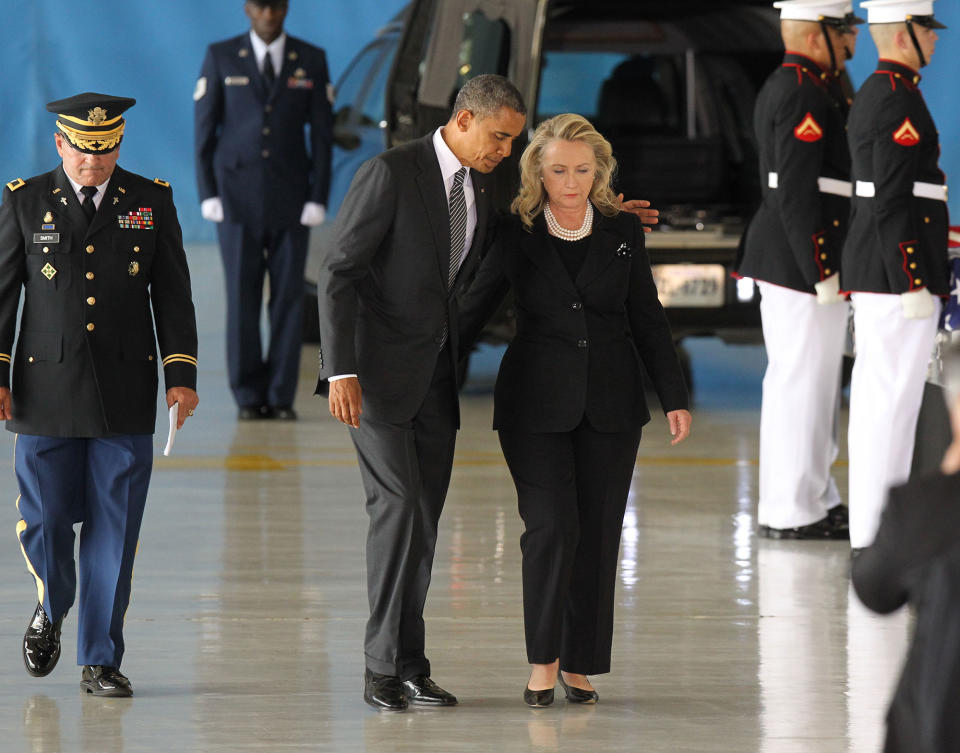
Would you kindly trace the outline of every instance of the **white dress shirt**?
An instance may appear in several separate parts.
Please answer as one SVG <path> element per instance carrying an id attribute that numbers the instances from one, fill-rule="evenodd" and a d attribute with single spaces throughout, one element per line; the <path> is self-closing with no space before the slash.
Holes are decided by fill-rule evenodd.
<path id="1" fill-rule="evenodd" d="M 111 179 L 109 178 L 101 184 L 97 186 L 97 193 L 93 196 L 94 205 L 98 209 Z M 67 175 L 67 178 L 71 185 L 79 202 L 82 204 L 86 197 L 84 195 L 80 190 L 82 186 Z"/>
<path id="2" fill-rule="evenodd" d="M 280 36 L 268 45 L 251 29 L 250 34 L 251 43 L 258 68 L 262 73 L 263 68 L 263 64 L 266 54 L 270 54 L 274 72 L 276 77 L 279 78 L 281 73 L 286 37 L 285 31 Z"/>

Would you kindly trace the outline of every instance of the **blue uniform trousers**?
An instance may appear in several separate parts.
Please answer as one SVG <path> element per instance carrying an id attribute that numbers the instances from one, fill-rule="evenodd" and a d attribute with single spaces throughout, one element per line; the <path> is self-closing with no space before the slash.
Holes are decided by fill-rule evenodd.
<path id="1" fill-rule="evenodd" d="M 217 225 L 227 293 L 227 358 L 229 381 L 237 404 L 242 407 L 287 407 L 293 404 L 297 385 L 302 339 L 304 276 L 310 228 L 300 225 L 285 228 L 261 229 L 225 221 Z M 270 294 L 268 303 L 269 345 L 265 361 L 261 342 L 260 329 L 264 276 L 269 273 Z"/>
<path id="2" fill-rule="evenodd" d="M 56 621 L 73 605 L 77 590 L 77 575 L 79 571 L 78 664 L 120 666 L 124 650 L 122 627 L 130 596 L 133 565 L 152 468 L 152 435 L 123 435 L 101 438 L 67 438 L 21 435 L 17 436 L 14 465 L 21 493 L 17 504 L 21 519 L 16 527 L 27 566 L 37 581 L 38 599 L 51 620 Z M 80 522 L 79 569 L 74 562 L 74 524 Z"/>

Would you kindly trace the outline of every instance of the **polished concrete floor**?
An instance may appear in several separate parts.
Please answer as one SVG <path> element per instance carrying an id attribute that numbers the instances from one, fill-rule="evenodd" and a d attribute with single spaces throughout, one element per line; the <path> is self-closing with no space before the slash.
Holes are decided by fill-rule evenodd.
<path id="1" fill-rule="evenodd" d="M 8 532 L 0 566 L 0 752 L 48 753 L 307 751 L 625 751 L 649 753 L 871 753 L 879 750 L 885 705 L 899 669 L 908 630 L 906 614 L 881 619 L 865 612 L 849 589 L 847 547 L 838 543 L 772 542 L 755 537 L 759 388 L 763 362 L 761 349 L 703 341 L 692 346 L 698 401 L 692 440 L 671 449 L 662 418 L 655 419 L 642 443 L 623 535 L 613 673 L 594 679 L 602 700 L 595 708 L 558 704 L 534 712 L 519 698 L 527 677 L 521 625 L 518 522 L 514 491 L 489 424 L 492 408 L 481 368 L 463 400 L 463 423 L 427 610 L 428 646 L 436 680 L 460 696 L 459 708 L 379 715 L 361 702 L 362 633 L 366 615 L 363 547 L 366 523 L 356 462 L 346 429 L 334 423 L 313 391 L 315 348 L 304 348 L 298 423 L 237 423 L 223 368 L 221 277 L 215 249 L 201 246 L 190 252 L 201 331 L 200 407 L 167 459 L 158 455 L 136 566 L 133 600 L 126 619 L 127 653 L 123 668 L 137 688 L 134 699 L 99 699 L 81 694 L 75 657 L 75 613 L 65 621 L 62 662 L 48 678 L 32 679 L 23 671 L 19 644 L 36 598 L 14 537 L 16 488 L 11 467 L 0 476 L 0 529 Z M 0 457 L 12 458 L 12 435 L 1 433 Z M 835 468 L 842 489 L 847 485 L 845 464 Z"/>

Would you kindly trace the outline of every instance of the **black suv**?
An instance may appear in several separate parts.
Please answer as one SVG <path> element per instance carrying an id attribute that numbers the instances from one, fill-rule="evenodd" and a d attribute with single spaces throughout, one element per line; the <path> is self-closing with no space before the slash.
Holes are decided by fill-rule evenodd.
<path id="1" fill-rule="evenodd" d="M 490 72 L 505 75 L 518 85 L 530 107 L 529 128 L 558 112 L 577 112 L 589 118 L 611 142 L 620 167 L 616 187 L 628 198 L 647 198 L 661 210 L 661 224 L 646 238 L 660 295 L 677 340 L 692 335 L 714 335 L 733 342 L 760 342 L 758 296 L 753 281 L 732 278 L 745 225 L 760 198 L 752 123 L 753 105 L 758 89 L 783 56 L 778 17 L 767 2 L 676 0 L 670 3 L 639 0 L 415 0 L 360 53 L 337 84 L 335 153 L 329 213 L 333 217 L 359 164 L 385 148 L 414 139 L 447 122 L 456 91 L 469 77 Z M 313 234 L 307 287 L 315 297 L 316 270 L 331 235 L 329 223 Z M 520 143 L 509 164 L 496 170 L 500 199 L 507 205 L 516 187 Z M 509 315 L 492 328 L 493 339 L 509 338 Z"/>

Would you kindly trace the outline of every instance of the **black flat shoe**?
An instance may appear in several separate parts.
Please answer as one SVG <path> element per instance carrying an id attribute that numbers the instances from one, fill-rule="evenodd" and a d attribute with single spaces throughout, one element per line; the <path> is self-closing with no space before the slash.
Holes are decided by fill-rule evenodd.
<path id="1" fill-rule="evenodd" d="M 428 675 L 420 675 L 402 682 L 403 691 L 409 703 L 414 705 L 437 706 L 454 706 L 458 704 L 457 698 L 453 695 L 439 686 Z"/>
<path id="2" fill-rule="evenodd" d="M 60 641 L 62 624 L 65 615 L 54 623 L 49 620 L 42 606 L 39 602 L 33 617 L 25 632 L 22 647 L 22 653 L 25 667 L 27 672 L 34 677 L 42 677 L 48 675 L 55 667 L 60 657 L 61 650 Z"/>
<path id="3" fill-rule="evenodd" d="M 364 676 L 364 687 L 363 698 L 366 703 L 377 710 L 402 711 L 408 709 L 408 701 L 399 677 L 380 674 L 367 669 Z"/>
<path id="4" fill-rule="evenodd" d="M 267 406 L 241 406 L 238 410 L 238 420 L 246 421 L 271 419 L 273 417 L 272 410 Z"/>
<path id="5" fill-rule="evenodd" d="M 849 510 L 847 505 L 841 503 L 831 508 L 827 511 L 827 518 L 834 526 L 845 527 L 849 528 Z"/>
<path id="6" fill-rule="evenodd" d="M 91 694 L 104 697 L 130 697 L 134 694 L 129 679 L 122 674 L 117 667 L 94 665 L 85 665 L 82 671 L 81 688 Z"/>
<path id="7" fill-rule="evenodd" d="M 568 685 L 563 678 L 562 671 L 558 675 L 558 679 L 565 693 L 567 701 L 572 703 L 587 704 L 597 704 L 599 697 L 596 690 L 585 690 Z"/>
<path id="8" fill-rule="evenodd" d="M 780 540 L 849 540 L 849 525 L 840 523 L 835 523 L 829 515 L 820 520 L 804 526 L 782 529 L 761 525 L 758 532 L 761 537 Z"/>
<path id="9" fill-rule="evenodd" d="M 545 690 L 532 690 L 526 686 L 523 692 L 523 699 L 526 704 L 533 708 L 538 708 L 547 707 L 553 704 L 554 700 L 554 688 L 550 688 Z"/>

